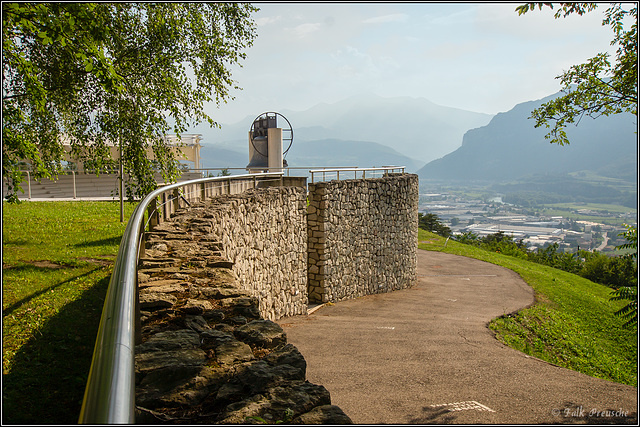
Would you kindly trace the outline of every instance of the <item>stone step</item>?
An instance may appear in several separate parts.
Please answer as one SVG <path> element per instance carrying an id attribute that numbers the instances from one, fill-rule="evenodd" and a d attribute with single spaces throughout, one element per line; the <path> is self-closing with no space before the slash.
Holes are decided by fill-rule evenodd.
<path id="1" fill-rule="evenodd" d="M 139 268 L 157 268 L 178 266 L 182 260 L 174 258 L 139 258 L 138 263 Z"/>

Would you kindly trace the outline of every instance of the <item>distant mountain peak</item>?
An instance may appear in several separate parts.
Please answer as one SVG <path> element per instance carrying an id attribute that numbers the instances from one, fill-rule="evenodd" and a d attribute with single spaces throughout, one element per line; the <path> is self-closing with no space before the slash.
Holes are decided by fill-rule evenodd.
<path id="1" fill-rule="evenodd" d="M 578 126 L 568 126 L 566 130 L 571 143 L 568 147 L 551 144 L 544 137 L 548 130 L 544 128 L 535 128 L 533 120 L 529 118 L 533 109 L 562 94 L 557 93 L 539 100 L 520 103 L 507 112 L 497 114 L 487 125 L 475 129 L 471 129 L 465 133 L 462 145 L 456 150 L 427 164 L 417 173 L 424 179 L 496 181 L 506 181 L 529 175 L 541 173 L 568 173 L 583 170 L 598 170 L 603 174 L 615 172 L 616 176 L 627 176 L 635 178 L 634 172 L 614 171 L 620 167 L 614 165 L 630 165 L 623 160 L 630 158 L 637 159 L 637 133 L 636 118 L 630 114 L 620 114 L 607 117 L 603 116 L 595 120 L 588 118 L 583 119 Z"/>
<path id="2" fill-rule="evenodd" d="M 491 120 L 492 115 L 467 111 L 438 105 L 424 98 L 407 96 L 385 97 L 366 92 L 352 96 L 331 104 L 327 103 L 318 104 L 304 111 L 280 111 L 290 122 L 294 130 L 294 147 L 297 142 L 325 139 L 338 139 L 354 141 L 369 141 L 384 145 L 419 163 L 425 163 L 445 155 L 460 147 L 465 131 L 485 125 Z M 201 128 L 195 132 L 203 134 L 203 143 L 211 142 L 227 148 L 234 147 L 245 147 L 247 135 L 251 122 L 256 117 L 249 117 L 237 124 L 223 125 L 221 131 Z"/>

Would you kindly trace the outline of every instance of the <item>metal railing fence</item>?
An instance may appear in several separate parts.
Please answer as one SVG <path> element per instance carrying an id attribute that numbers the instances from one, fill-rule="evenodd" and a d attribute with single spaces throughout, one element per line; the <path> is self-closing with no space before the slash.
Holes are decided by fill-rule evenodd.
<path id="1" fill-rule="evenodd" d="M 337 180 L 340 180 L 340 173 L 343 172 L 343 179 L 351 179 L 351 175 L 350 172 L 353 172 L 353 179 L 357 179 L 359 178 L 366 179 L 366 172 L 383 173 L 384 176 L 397 170 L 403 174 L 405 170 L 405 166 L 386 166 L 384 167 L 360 168 L 345 168 L 323 169 L 310 170 L 309 172 L 311 176 L 311 183 L 315 183 L 315 174 L 322 174 L 322 181 L 326 181 L 327 173 L 331 177 L 335 174 Z M 362 176 L 358 176 L 361 172 Z"/>
<path id="2" fill-rule="evenodd" d="M 269 168 L 270 172 L 277 171 L 288 177 L 292 176 L 302 177 L 306 176 L 313 184 L 315 181 L 315 177 L 322 173 L 323 181 L 328 177 L 335 177 L 335 179 L 340 180 L 342 175 L 343 179 L 347 179 L 352 175 L 344 173 L 350 172 L 354 172 L 353 177 L 355 180 L 361 172 L 361 178 L 366 178 L 366 173 L 371 172 L 375 173 L 384 172 L 385 175 L 396 170 L 404 172 L 405 166 L 392 166 L 365 168 L 353 167 L 318 167 L 310 166 L 308 167 L 297 167 Z M 203 177 L 212 177 L 212 173 L 218 171 L 217 177 L 225 178 L 219 174 L 223 173 L 231 173 L 225 177 L 237 177 L 246 175 L 247 168 L 235 167 L 228 168 L 205 168 L 184 170 L 183 173 L 199 173 Z M 92 170 L 66 170 L 61 172 L 62 175 L 72 175 L 72 180 L 73 200 L 78 198 L 77 192 L 76 175 L 81 174 L 93 175 L 96 172 Z M 26 191 L 28 199 L 32 199 L 32 176 L 29 170 L 19 171 L 26 175 Z M 111 197 L 113 200 L 117 199 L 118 186 L 116 181 Z M 107 176 L 116 175 L 103 172 L 102 174 Z M 51 181 L 56 184 L 56 179 Z"/>
<path id="3" fill-rule="evenodd" d="M 203 168 L 182 170 L 182 173 L 199 173 L 203 178 L 216 176 L 220 177 L 222 173 L 231 173 L 226 176 L 239 176 L 247 174 L 246 167 L 220 167 L 216 168 Z M 49 190 L 54 189 L 59 185 L 58 177 L 53 178 L 37 179 L 33 177 L 33 171 L 27 170 L 19 170 L 27 179 L 22 183 L 23 193 L 26 193 L 26 198 L 32 200 L 32 183 L 45 184 Z M 282 172 L 285 176 L 310 177 L 309 169 L 336 169 L 334 167 L 308 166 L 306 167 L 294 167 L 270 168 L 269 172 Z M 73 199 L 77 199 L 79 190 L 77 186 L 82 186 L 84 181 L 76 182 L 76 176 L 81 175 L 89 175 L 93 178 L 96 178 L 96 171 L 91 169 L 81 170 L 62 170 L 59 175 L 72 175 L 71 189 Z M 109 196 L 102 195 L 98 197 L 105 198 L 109 197 L 115 201 L 118 197 L 119 185 L 116 179 L 113 183 L 112 194 Z M 100 176 L 112 178 L 118 175 L 118 171 L 101 171 Z M 349 166 L 344 169 L 351 169 L 356 168 L 355 166 Z M 6 178 L 3 178 L 3 187 L 6 183 Z M 95 195 L 88 198 L 97 198 Z M 67 197 L 71 197 L 70 191 Z M 86 195 L 81 197 L 87 198 Z"/>
<path id="4" fill-rule="evenodd" d="M 228 188 L 231 189 L 230 180 L 252 179 L 254 183 L 271 178 L 281 179 L 283 172 L 266 173 L 203 178 L 171 184 L 160 188 L 147 195 L 137 206 L 128 222 L 122 239 L 105 299 L 90 370 L 80 415 L 79 422 L 85 424 L 135 423 L 135 348 L 139 317 L 137 285 L 137 262 L 142 248 L 142 239 L 144 230 L 157 212 L 149 212 L 149 220 L 145 224 L 144 219 L 146 210 L 160 196 L 169 193 L 172 197 L 163 197 L 164 202 L 161 206 L 164 212 L 168 211 L 167 203 L 175 202 L 177 191 L 183 186 L 204 184 L 198 191 L 206 195 L 205 184 L 214 181 L 229 182 Z"/>

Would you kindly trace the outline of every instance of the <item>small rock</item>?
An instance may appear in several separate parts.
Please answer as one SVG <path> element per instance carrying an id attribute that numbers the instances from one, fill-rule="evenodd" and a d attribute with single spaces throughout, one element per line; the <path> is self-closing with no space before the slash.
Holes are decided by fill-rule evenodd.
<path id="1" fill-rule="evenodd" d="M 202 348 L 205 349 L 215 348 L 224 343 L 235 339 L 235 337 L 230 333 L 218 330 L 213 329 L 202 332 L 200 336 L 202 341 Z"/>
<path id="2" fill-rule="evenodd" d="M 199 366 L 203 365 L 206 359 L 206 355 L 204 351 L 200 349 L 188 349 L 186 350 L 160 351 L 155 351 L 137 354 L 135 360 L 136 371 L 140 373 L 147 373 L 154 370 L 171 367 L 192 366 Z"/>
<path id="3" fill-rule="evenodd" d="M 177 298 L 175 296 L 165 293 L 152 292 L 148 293 L 140 293 L 139 296 L 140 309 L 153 310 L 161 308 L 168 308 L 173 306 L 177 302 Z"/>
<path id="4" fill-rule="evenodd" d="M 159 242 L 154 244 L 153 244 L 150 249 L 164 252 L 168 251 L 168 247 L 166 243 Z"/>
<path id="5" fill-rule="evenodd" d="M 228 319 L 232 324 L 239 325 L 243 325 L 247 323 L 247 319 L 245 317 L 241 316 L 236 316 Z"/>
<path id="6" fill-rule="evenodd" d="M 197 289 L 200 293 L 200 294 L 208 298 L 219 299 L 248 296 L 248 292 L 244 290 L 237 288 L 231 288 L 209 287 L 201 287 Z"/>
<path id="7" fill-rule="evenodd" d="M 140 287 L 140 294 L 153 292 L 158 293 L 163 293 L 165 294 L 173 292 L 180 292 L 184 291 L 184 287 L 176 283 L 172 284 L 156 285 L 156 283 L 165 281 L 152 281 L 147 283 Z"/>
<path id="8" fill-rule="evenodd" d="M 230 365 L 236 363 L 248 362 L 254 359 L 254 356 L 250 346 L 244 343 L 234 339 L 220 343 L 215 349 L 216 360 L 222 365 Z"/>
<path id="9" fill-rule="evenodd" d="M 187 315 L 185 319 L 185 326 L 190 329 L 199 333 L 206 331 L 211 329 L 205 319 L 201 316 L 195 316 Z"/>
<path id="10" fill-rule="evenodd" d="M 135 350 L 137 354 L 156 351 L 162 351 L 182 349 L 190 349 L 197 348 L 200 344 L 200 337 L 197 332 L 187 329 L 182 329 L 182 330 L 158 332 L 152 336 L 145 342 L 136 346 Z"/>
<path id="11" fill-rule="evenodd" d="M 285 346 L 275 350 L 262 359 L 263 360 L 271 365 L 288 365 L 300 369 L 302 378 L 305 378 L 307 365 L 304 357 L 294 345 L 290 344 L 286 344 Z"/>
<path id="12" fill-rule="evenodd" d="M 225 319 L 225 315 L 223 311 L 221 310 L 210 310 L 212 311 L 205 312 L 203 315 L 204 318 L 210 321 L 215 322 L 219 322 Z"/>
<path id="13" fill-rule="evenodd" d="M 234 334 L 233 333 L 235 329 L 234 327 L 226 323 L 220 323 L 215 325 L 215 329 L 220 331 L 225 332 L 232 334 Z"/>
<path id="14" fill-rule="evenodd" d="M 207 267 L 214 268 L 225 268 L 230 269 L 233 267 L 234 263 L 224 258 L 215 256 L 210 258 L 207 261 Z"/>
<path id="15" fill-rule="evenodd" d="M 213 305 L 209 301 L 205 300 L 199 300 L 189 299 L 184 306 L 179 309 L 188 314 L 201 315 L 205 312 L 214 309 Z"/>
<path id="16" fill-rule="evenodd" d="M 341 424 L 353 424 L 352 420 L 337 406 L 333 405 L 323 405 L 317 407 L 306 413 L 302 414 L 291 421 L 291 424 L 326 424 L 330 425 Z"/>
<path id="17" fill-rule="evenodd" d="M 273 348 L 286 343 L 286 334 L 278 324 L 269 320 L 255 320 L 237 328 L 235 332 L 236 337 L 242 341 L 262 348 Z"/>

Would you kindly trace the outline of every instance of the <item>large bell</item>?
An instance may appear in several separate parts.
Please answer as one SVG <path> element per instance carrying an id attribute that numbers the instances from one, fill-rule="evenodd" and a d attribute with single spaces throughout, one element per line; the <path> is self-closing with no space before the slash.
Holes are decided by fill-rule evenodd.
<path id="1" fill-rule="evenodd" d="M 251 157 L 250 162 L 246 167 L 247 170 L 256 169 L 263 170 L 269 168 L 268 159 L 268 140 L 266 136 L 259 136 L 252 139 L 252 144 L 250 144 Z"/>

